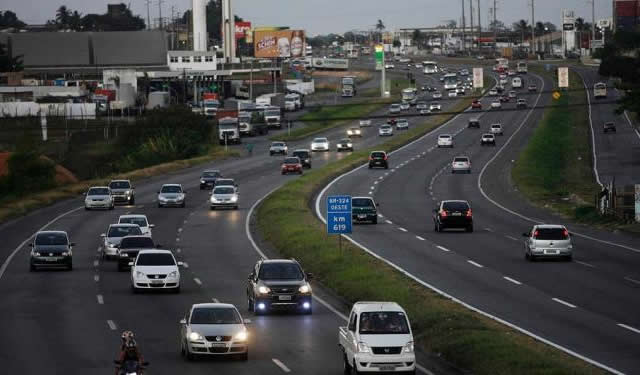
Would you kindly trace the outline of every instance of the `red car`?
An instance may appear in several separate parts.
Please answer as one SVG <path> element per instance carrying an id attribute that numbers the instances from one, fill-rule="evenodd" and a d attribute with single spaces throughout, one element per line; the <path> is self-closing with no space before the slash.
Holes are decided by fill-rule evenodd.
<path id="1" fill-rule="evenodd" d="M 501 100 L 499 101 L 503 103 L 505 102 L 509 102 L 510 100 L 510 98 L 506 95 L 502 95 L 503 96 L 500 96 L 499 100 Z"/>
<path id="2" fill-rule="evenodd" d="M 395 118 L 391 118 L 387 120 L 387 124 L 389 124 L 393 126 L 395 126 L 397 122 L 397 119 Z"/>
<path id="3" fill-rule="evenodd" d="M 303 167 L 299 157 L 289 157 L 285 159 L 284 160 L 281 169 L 282 176 L 283 175 L 290 173 L 294 173 L 303 174 Z"/>
<path id="4" fill-rule="evenodd" d="M 477 99 L 473 99 L 472 103 L 471 104 L 471 108 L 474 109 L 482 109 L 482 103 Z"/>

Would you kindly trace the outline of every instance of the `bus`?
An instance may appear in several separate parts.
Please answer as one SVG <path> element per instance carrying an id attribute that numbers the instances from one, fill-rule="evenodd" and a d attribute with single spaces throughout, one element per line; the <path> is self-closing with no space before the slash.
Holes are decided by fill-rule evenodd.
<path id="1" fill-rule="evenodd" d="M 522 61 L 521 61 L 517 63 L 517 67 L 516 70 L 518 74 L 527 74 L 528 72 L 528 67 L 526 62 Z"/>
<path id="2" fill-rule="evenodd" d="M 458 84 L 458 78 L 456 73 L 449 73 L 444 75 L 443 80 L 444 85 L 444 89 L 448 90 L 452 89 L 456 89 Z"/>
<path id="3" fill-rule="evenodd" d="M 432 61 L 423 61 L 423 73 L 426 74 L 433 74 L 438 73 L 438 66 L 436 62 Z"/>
<path id="4" fill-rule="evenodd" d="M 603 82 L 599 82 L 594 85 L 593 91 L 594 89 L 593 94 L 594 98 L 598 99 L 599 98 L 606 98 L 607 96 L 607 87 L 605 83 Z"/>

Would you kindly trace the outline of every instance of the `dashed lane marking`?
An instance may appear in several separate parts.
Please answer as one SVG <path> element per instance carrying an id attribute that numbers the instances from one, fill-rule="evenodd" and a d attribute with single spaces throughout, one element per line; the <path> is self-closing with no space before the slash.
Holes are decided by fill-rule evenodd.
<path id="1" fill-rule="evenodd" d="M 467 262 L 479 268 L 484 268 L 484 266 L 478 263 L 471 260 L 467 260 Z"/>
<path id="2" fill-rule="evenodd" d="M 104 299 L 102 295 L 99 294 L 95 297 L 97 297 L 97 300 L 98 304 L 103 305 L 104 303 Z"/>
<path id="3" fill-rule="evenodd" d="M 420 236 L 416 236 L 417 239 L 422 241 L 426 241 L 425 240 L 424 238 Z"/>
<path id="4" fill-rule="evenodd" d="M 575 261 L 576 263 L 586 266 L 586 267 L 595 268 L 595 266 L 589 263 L 576 260 Z"/>
<path id="5" fill-rule="evenodd" d="M 408 232 L 407 229 L 400 227 L 398 227 L 399 230 L 403 232 Z"/>
<path id="6" fill-rule="evenodd" d="M 201 285 L 202 285 L 202 283 L 200 279 L 199 278 L 195 278 L 193 279 L 196 284 Z"/>
<path id="7" fill-rule="evenodd" d="M 637 280 L 633 278 L 626 276 L 628 277 L 624 277 L 624 279 L 633 283 L 640 285 L 640 280 Z"/>
<path id="8" fill-rule="evenodd" d="M 621 323 L 616 324 L 621 327 L 636 333 L 640 334 L 640 329 L 635 328 Z"/>
<path id="9" fill-rule="evenodd" d="M 275 358 L 272 358 L 273 363 L 275 363 L 283 372 L 288 373 L 292 371 L 283 363 L 279 360 Z"/>
<path id="10" fill-rule="evenodd" d="M 517 285 L 522 285 L 522 283 L 514 279 L 507 276 L 504 276 L 503 278 L 508 281 Z"/>
<path id="11" fill-rule="evenodd" d="M 118 328 L 117 327 L 114 321 L 112 320 L 107 320 L 107 323 L 110 329 L 114 331 Z"/>
<path id="12" fill-rule="evenodd" d="M 441 250 L 446 252 L 450 252 L 450 250 L 442 246 L 437 245 L 436 247 Z"/>
<path id="13" fill-rule="evenodd" d="M 391 225 L 394 223 L 389 220 L 385 220 L 386 223 Z"/>
<path id="14" fill-rule="evenodd" d="M 505 235 L 505 237 L 511 240 L 515 241 L 519 241 L 518 239 L 514 237 L 509 235 Z"/>
<path id="15" fill-rule="evenodd" d="M 100 276 L 96 274 L 95 276 L 94 274 L 94 280 L 95 282 L 99 282 L 100 278 Z"/>
<path id="16" fill-rule="evenodd" d="M 570 303 L 562 300 L 558 298 L 552 298 L 552 300 L 559 303 L 571 308 L 577 308 L 577 306 Z"/>
<path id="17" fill-rule="evenodd" d="M 94 260 L 93 263 L 94 267 L 96 267 L 96 269 L 99 265 L 99 260 Z"/>

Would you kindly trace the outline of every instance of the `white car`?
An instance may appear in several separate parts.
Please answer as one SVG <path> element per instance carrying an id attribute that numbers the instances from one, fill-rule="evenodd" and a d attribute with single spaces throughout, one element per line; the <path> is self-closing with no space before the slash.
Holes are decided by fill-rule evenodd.
<path id="1" fill-rule="evenodd" d="M 329 151 L 330 147 L 328 139 L 325 137 L 320 137 L 314 139 L 311 144 L 311 149 L 313 152 L 320 151 Z"/>
<path id="2" fill-rule="evenodd" d="M 489 90 L 489 95 L 492 96 L 497 96 L 498 94 L 498 93 L 497 89 L 493 88 Z"/>
<path id="3" fill-rule="evenodd" d="M 431 112 L 432 111 L 440 111 L 441 109 L 441 104 L 439 103 L 431 103 L 429 108 Z"/>
<path id="4" fill-rule="evenodd" d="M 103 239 L 103 244 L 101 254 L 103 259 L 109 259 L 116 258 L 118 251 L 118 247 L 123 237 L 130 235 L 142 235 L 142 232 L 139 226 L 135 224 L 111 224 L 108 228 L 107 232 L 100 235 Z"/>
<path id="5" fill-rule="evenodd" d="M 395 67 L 393 63 L 389 63 L 385 64 L 385 69 L 394 69 Z"/>
<path id="6" fill-rule="evenodd" d="M 115 203 L 111 194 L 109 187 L 105 186 L 96 186 L 90 188 L 85 195 L 85 210 L 98 209 L 107 209 L 111 210 L 114 209 Z"/>
<path id="7" fill-rule="evenodd" d="M 486 133 L 481 136 L 481 146 L 488 145 L 496 146 L 496 143 L 494 134 L 488 133 Z"/>
<path id="8" fill-rule="evenodd" d="M 499 81 L 500 85 L 507 85 L 508 83 L 508 82 L 507 78 L 501 78 Z"/>
<path id="9" fill-rule="evenodd" d="M 147 236 L 152 237 L 152 229 L 154 226 L 154 224 L 149 224 L 146 215 L 140 214 L 128 214 L 126 215 L 121 215 L 118 220 L 118 224 L 135 224 L 139 226 L 142 234 Z"/>
<path id="10" fill-rule="evenodd" d="M 453 89 L 448 91 L 448 97 L 457 97 L 458 95 L 457 90 L 455 89 Z"/>
<path id="11" fill-rule="evenodd" d="M 186 203 L 186 191 L 184 191 L 181 184 L 164 184 L 158 192 L 157 198 L 157 202 L 158 208 L 173 206 L 176 207 L 185 207 Z"/>
<path id="12" fill-rule="evenodd" d="M 379 136 L 392 136 L 393 134 L 393 127 L 390 125 L 386 124 L 379 126 Z"/>
<path id="13" fill-rule="evenodd" d="M 400 104 L 400 109 L 403 111 L 409 110 L 410 108 L 410 103 L 408 102 L 404 102 Z"/>
<path id="14" fill-rule="evenodd" d="M 429 115 L 431 112 L 428 108 L 426 109 L 421 109 L 418 111 L 420 115 Z"/>
<path id="15" fill-rule="evenodd" d="M 347 129 L 347 136 L 350 137 L 360 137 L 362 136 L 362 132 L 359 128 L 355 127 L 354 127 Z"/>
<path id="16" fill-rule="evenodd" d="M 180 275 L 179 266 L 183 266 L 182 262 L 177 262 L 170 250 L 141 250 L 134 261 L 129 263 L 131 270 L 131 280 L 133 293 L 137 293 L 141 290 L 157 289 L 170 290 L 176 293 L 180 293 Z"/>
<path id="17" fill-rule="evenodd" d="M 457 96 L 464 96 L 465 92 L 465 90 L 464 86 L 461 86 L 456 89 Z"/>
<path id="18" fill-rule="evenodd" d="M 503 130 L 501 124 L 497 123 L 490 125 L 490 131 L 492 134 L 499 135 L 503 136 Z"/>
<path id="19" fill-rule="evenodd" d="M 471 164 L 470 159 L 466 156 L 458 156 L 453 159 L 451 173 L 461 172 L 465 172 L 469 174 L 471 173 Z"/>
<path id="20" fill-rule="evenodd" d="M 493 100 L 495 101 L 491 102 L 491 108 L 493 109 L 497 109 L 501 108 L 501 104 L 500 100 Z"/>
<path id="21" fill-rule="evenodd" d="M 359 126 L 362 127 L 368 127 L 372 126 L 372 121 L 369 119 L 365 119 L 367 120 L 360 120 L 359 122 Z"/>
<path id="22" fill-rule="evenodd" d="M 433 93 L 432 96 L 433 99 L 441 99 L 442 97 L 442 93 L 438 91 L 437 91 Z"/>
<path id="23" fill-rule="evenodd" d="M 453 142 L 453 137 L 449 134 L 440 134 L 437 141 L 437 146 L 438 148 L 443 147 L 448 147 L 452 148 L 454 147 Z"/>
<path id="24" fill-rule="evenodd" d="M 424 68 L 422 67 L 424 66 L 420 63 L 416 63 L 415 66 L 415 68 L 420 69 Z"/>
<path id="25" fill-rule="evenodd" d="M 511 99 L 513 99 L 517 98 L 517 93 L 513 90 L 512 90 L 508 92 L 508 97 Z"/>
<path id="26" fill-rule="evenodd" d="M 418 110 L 428 109 L 428 106 L 426 102 L 420 101 L 421 102 L 417 102 L 416 107 L 417 111 Z"/>
<path id="27" fill-rule="evenodd" d="M 408 130 L 409 128 L 409 123 L 407 119 L 398 119 L 396 123 L 396 129 L 399 130 Z"/>
<path id="28" fill-rule="evenodd" d="M 274 143 L 273 141 L 269 149 L 270 156 L 272 156 L 276 154 L 287 155 L 288 153 L 288 147 L 286 143 L 281 141 L 275 141 Z"/>
<path id="29" fill-rule="evenodd" d="M 401 112 L 401 105 L 399 104 L 394 104 L 396 103 L 392 104 L 391 104 L 389 108 L 389 113 L 392 114 L 396 114 Z"/>
<path id="30" fill-rule="evenodd" d="M 238 207 L 238 199 L 239 201 L 238 191 L 237 187 L 233 186 L 223 185 L 225 186 L 216 186 L 212 191 L 210 199 L 210 209 L 214 210 L 221 207 L 226 208 L 232 208 L 237 211 Z"/>

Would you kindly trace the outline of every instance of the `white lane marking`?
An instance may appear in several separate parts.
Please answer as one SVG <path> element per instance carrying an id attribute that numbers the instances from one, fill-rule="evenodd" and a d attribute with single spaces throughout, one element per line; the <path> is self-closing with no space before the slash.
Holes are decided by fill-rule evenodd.
<path id="1" fill-rule="evenodd" d="M 181 253 L 181 248 L 177 248 L 176 251 L 177 253 Z"/>
<path id="2" fill-rule="evenodd" d="M 102 295 L 99 294 L 95 297 L 97 297 L 97 300 L 98 304 L 103 305 L 104 303 L 104 299 Z"/>
<path id="3" fill-rule="evenodd" d="M 117 327 L 113 320 L 107 320 L 107 323 L 110 329 L 115 331 L 117 328 Z"/>
<path id="4" fill-rule="evenodd" d="M 144 208 L 144 205 L 138 205 L 135 207 L 140 208 Z"/>
<path id="5" fill-rule="evenodd" d="M 275 358 L 272 358 L 273 363 L 275 363 L 283 372 L 288 373 L 292 371 L 283 363 L 279 360 Z"/>
<path id="6" fill-rule="evenodd" d="M 50 221 L 44 225 L 18 245 L 5 260 L 0 268 L 0 279 L 1 279 L 9 265 L 12 260 L 16 255 L 30 240 L 36 233 L 42 231 L 50 225 L 54 223 L 60 219 L 72 213 L 84 208 L 84 206 L 81 206 L 63 213 L 54 218 Z"/>
<path id="7" fill-rule="evenodd" d="M 522 285 L 522 283 L 514 279 L 507 276 L 504 276 L 503 278 L 508 281 L 517 285 Z"/>
<path id="8" fill-rule="evenodd" d="M 416 235 L 416 237 L 418 240 L 425 241 L 425 239 L 423 237 L 419 236 Z"/>
<path id="9" fill-rule="evenodd" d="M 99 282 L 100 278 L 100 276 L 96 274 L 95 276 L 94 274 L 94 280 L 95 282 Z"/>
<path id="10" fill-rule="evenodd" d="M 386 223 L 391 225 L 394 223 L 389 220 L 385 220 Z"/>
<path id="11" fill-rule="evenodd" d="M 380 181 L 374 181 L 374 185 L 377 185 L 379 182 Z M 372 189 L 376 187 L 374 186 L 371 187 Z"/>
<path id="12" fill-rule="evenodd" d="M 595 268 L 595 266 L 591 264 L 584 262 L 576 260 L 574 261 L 577 263 L 591 268 Z"/>
<path id="13" fill-rule="evenodd" d="M 183 229 L 184 228 L 178 228 L 178 233 L 181 233 Z"/>
<path id="14" fill-rule="evenodd" d="M 621 327 L 634 332 L 640 334 L 640 329 L 637 329 L 633 327 L 620 323 L 616 324 Z"/>
<path id="15" fill-rule="evenodd" d="M 408 230 L 402 227 L 398 227 L 399 230 L 403 232 L 408 232 Z"/>
<path id="16" fill-rule="evenodd" d="M 380 180 L 381 180 L 385 177 L 381 176 L 377 179 Z"/>
<path id="17" fill-rule="evenodd" d="M 379 219 L 380 218 L 381 218 L 385 217 L 381 214 L 378 214 Z"/>
<path id="18" fill-rule="evenodd" d="M 188 263 L 184 262 L 183 263 L 183 268 L 188 269 L 189 267 Z"/>
<path id="19" fill-rule="evenodd" d="M 471 260 L 467 260 L 467 262 L 479 268 L 484 268 L 484 266 L 478 263 Z"/>
<path id="20" fill-rule="evenodd" d="M 199 278 L 195 278 L 193 279 L 196 284 L 201 285 L 202 285 L 202 283 L 200 279 Z"/>
<path id="21" fill-rule="evenodd" d="M 99 265 L 99 260 L 94 260 L 93 263 L 94 267 L 96 267 L 96 269 Z"/>
<path id="22" fill-rule="evenodd" d="M 505 237 L 511 240 L 515 241 L 519 241 L 520 240 L 514 237 L 509 235 L 505 235 Z"/>
<path id="23" fill-rule="evenodd" d="M 544 86 L 544 80 L 541 79 L 542 83 L 541 90 L 536 101 L 526 116 L 515 131 L 507 140 L 504 144 L 484 166 L 478 176 L 477 186 L 484 198 L 502 210 L 527 221 L 537 224 L 542 224 L 542 221 L 523 215 L 506 207 L 489 197 L 482 187 L 482 178 L 486 170 L 499 156 L 523 127 L 537 105 L 541 97 Z M 570 230 L 574 235 L 597 242 L 626 249 L 640 254 L 640 250 L 626 245 L 620 244 L 605 240 L 598 239 L 593 237 Z M 589 363 L 591 363 L 599 367 L 605 366 L 594 361 Z M 608 367 L 606 371 L 611 371 Z M 323 190 L 323 193 L 327 190 Z"/>
<path id="24" fill-rule="evenodd" d="M 446 252 L 450 252 L 450 250 L 442 246 L 437 245 L 436 247 L 441 250 Z"/>
<path id="25" fill-rule="evenodd" d="M 628 116 L 627 111 L 624 111 L 624 115 L 626 118 L 630 126 L 631 126 L 638 137 L 639 139 L 640 137 L 640 133 L 636 127 L 634 126 L 632 122 Z"/>
<path id="26" fill-rule="evenodd" d="M 569 307 L 572 308 L 576 308 L 577 306 L 563 300 L 556 298 L 552 298 L 552 300 L 559 303 Z"/>
<path id="27" fill-rule="evenodd" d="M 219 300 L 216 298 L 212 298 L 212 301 L 215 303 L 219 303 Z"/>
<path id="28" fill-rule="evenodd" d="M 186 218 L 183 222 L 183 224 L 186 224 L 188 221 Z"/>
<path id="29" fill-rule="evenodd" d="M 580 73 L 576 70 L 572 69 L 580 78 L 583 82 L 583 85 L 587 94 L 588 110 L 591 136 L 592 150 L 592 157 L 593 169 L 596 180 L 600 187 L 604 187 L 600 180 L 599 173 L 597 167 L 597 159 L 595 139 L 595 135 L 593 127 L 592 114 L 592 109 L 590 97 L 590 91 L 586 84 L 585 80 Z"/>
<path id="30" fill-rule="evenodd" d="M 102 246 L 100 246 L 97 248 L 97 252 L 100 253 L 102 250 Z"/>
<path id="31" fill-rule="evenodd" d="M 624 279 L 633 283 L 640 285 L 640 281 L 627 276 L 628 277 L 624 277 Z"/>
<path id="32" fill-rule="evenodd" d="M 369 191 L 368 195 L 373 195 L 373 191 Z"/>
<path id="33" fill-rule="evenodd" d="M 490 232 L 495 232 L 490 228 L 484 228 L 484 230 Z"/>

